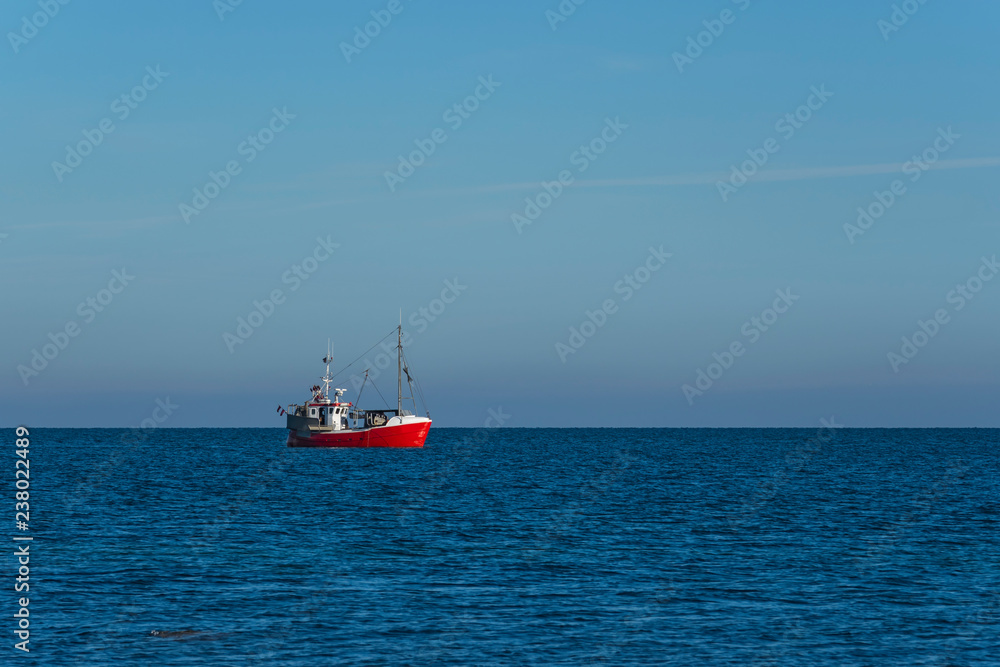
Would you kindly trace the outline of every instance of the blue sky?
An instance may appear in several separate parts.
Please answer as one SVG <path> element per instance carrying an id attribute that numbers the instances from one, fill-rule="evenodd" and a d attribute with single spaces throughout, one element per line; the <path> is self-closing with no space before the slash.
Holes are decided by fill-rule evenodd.
<path id="1" fill-rule="evenodd" d="M 17 0 L 0 9 L 3 159 L 0 165 L 0 265 L 4 319 L 0 422 L 41 426 L 134 426 L 151 416 L 160 398 L 178 406 L 163 426 L 282 426 L 274 408 L 301 399 L 319 375 L 327 338 L 334 338 L 338 363 L 353 360 L 395 325 L 400 307 L 413 340 L 407 354 L 439 426 L 477 426 L 500 407 L 514 426 L 818 426 L 822 417 L 850 426 L 997 426 L 999 289 L 987 261 L 1000 250 L 1000 150 L 995 33 L 1000 7 L 987 1 L 913 4 L 904 23 L 891 2 L 586 2 L 558 21 L 559 2 L 243 2 L 227 11 L 207 0 L 163 4 L 70 2 L 27 29 L 40 3 Z M 239 345 L 224 337 L 277 289 L 283 302 Z M 860 208 L 878 211 L 896 181 L 899 193 L 863 233 L 850 233 Z M 348 56 L 343 48 L 374 18 L 388 24 Z M 197 215 L 188 214 L 214 175 L 224 185 Z M 752 174 L 721 196 L 734 167 Z M 87 298 L 108 300 L 100 312 L 85 305 Z M 382 376 L 378 386 L 388 395 L 395 377 Z M 952 291 L 977 287 L 982 288 L 967 300 Z M 400 171 L 400 155 L 421 165 Z"/>

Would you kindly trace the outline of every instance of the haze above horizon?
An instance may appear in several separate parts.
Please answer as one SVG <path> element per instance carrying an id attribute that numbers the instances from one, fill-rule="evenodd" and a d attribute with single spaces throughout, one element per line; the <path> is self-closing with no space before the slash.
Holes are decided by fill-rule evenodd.
<path id="1" fill-rule="evenodd" d="M 437 426 L 479 426 L 498 410 L 509 427 L 821 427 L 821 418 L 850 427 L 998 427 L 998 412 L 1000 153 L 995 32 L 998 4 L 891 1 L 779 5 L 752 0 L 683 3 L 526 0 L 489 4 L 387 0 L 342 4 L 305 0 L 277 5 L 227 0 L 188 0 L 162 5 L 17 0 L 1 8 L 5 159 L 0 166 L 0 260 L 5 314 L 0 422 L 7 426 L 282 427 L 274 407 L 302 401 L 322 373 L 327 338 L 333 338 L 338 370 L 394 328 L 402 308 L 408 356 Z M 382 395 L 395 404 L 396 369 L 374 350 L 367 356 Z M 349 376 L 343 385 L 353 401 L 358 387 Z"/>

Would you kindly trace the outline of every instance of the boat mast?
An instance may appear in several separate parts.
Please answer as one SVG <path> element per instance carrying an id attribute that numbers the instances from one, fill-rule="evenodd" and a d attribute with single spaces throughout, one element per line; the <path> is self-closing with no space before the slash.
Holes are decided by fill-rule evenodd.
<path id="1" fill-rule="evenodd" d="M 398 331 L 398 342 L 397 346 L 398 356 L 398 383 L 397 406 L 397 416 L 402 417 L 402 385 L 401 381 L 402 371 L 402 365 L 401 326 L 401 308 L 400 310 L 400 317 Z"/>
<path id="2" fill-rule="evenodd" d="M 328 338 L 328 351 L 323 360 L 326 365 L 326 375 L 322 378 L 324 385 L 324 389 L 323 393 L 325 398 L 329 398 L 329 386 L 332 380 L 330 372 L 330 365 L 333 361 L 332 344 L 332 340 Z"/>

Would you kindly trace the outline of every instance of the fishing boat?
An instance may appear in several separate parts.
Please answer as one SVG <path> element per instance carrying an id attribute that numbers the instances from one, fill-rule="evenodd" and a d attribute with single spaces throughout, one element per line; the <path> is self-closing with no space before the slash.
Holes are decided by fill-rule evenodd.
<path id="1" fill-rule="evenodd" d="M 315 385 L 311 388 L 312 396 L 302 404 L 292 404 L 284 408 L 279 405 L 278 412 L 287 417 L 288 438 L 286 443 L 290 447 L 338 448 L 362 447 L 413 448 L 423 447 L 432 422 L 428 412 L 426 417 L 417 416 L 411 411 L 403 409 L 403 400 L 412 400 L 415 411 L 414 382 L 404 358 L 401 323 L 397 330 L 397 409 L 361 409 L 354 403 L 342 400 L 347 390 L 330 386 L 337 377 L 331 375 L 332 352 L 330 346 L 323 361 L 326 365 L 326 372 L 322 379 L 323 386 Z M 365 371 L 357 399 L 359 403 L 365 388 L 370 381 L 374 387 L 374 379 L 369 377 L 370 368 Z M 405 372 L 411 396 L 404 398 L 402 378 Z M 357 360 L 343 369 L 342 373 L 352 366 Z"/>

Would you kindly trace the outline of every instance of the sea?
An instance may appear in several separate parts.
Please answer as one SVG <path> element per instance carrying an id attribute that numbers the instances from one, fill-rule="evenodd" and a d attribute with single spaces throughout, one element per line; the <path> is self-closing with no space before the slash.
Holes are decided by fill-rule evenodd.
<path id="1" fill-rule="evenodd" d="M 37 429 L 30 433 L 30 520 L 22 531 L 14 523 L 15 434 L 7 429 L 8 556 L 2 579 L 3 664 L 75 665 L 1000 665 L 1000 431 L 979 429 L 849 429 L 834 426 L 806 429 L 432 429 L 423 450 L 289 450 L 281 429 Z M 14 545 L 30 545 L 30 591 L 14 593 L 18 564 Z M 28 597 L 30 654 L 18 649 L 16 609 Z"/>

